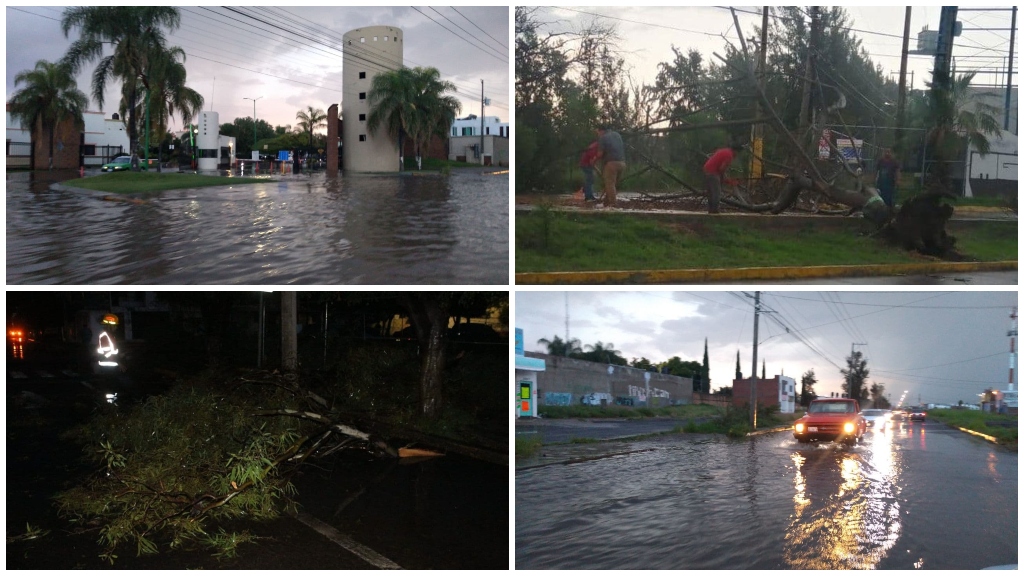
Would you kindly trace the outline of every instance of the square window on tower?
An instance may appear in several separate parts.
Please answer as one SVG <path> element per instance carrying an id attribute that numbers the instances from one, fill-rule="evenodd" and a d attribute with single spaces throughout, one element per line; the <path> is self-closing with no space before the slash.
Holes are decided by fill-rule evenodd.
<path id="1" fill-rule="evenodd" d="M 358 74 L 359 79 L 365 79 L 366 77 L 366 72 L 359 72 L 359 76 Z"/>
<path id="2" fill-rule="evenodd" d="M 360 134 L 359 137 L 359 141 L 361 142 L 366 141 L 366 135 L 364 134 Z"/>
<path id="3" fill-rule="evenodd" d="M 366 114 L 364 113 L 360 113 L 359 116 L 359 120 L 361 121 L 365 121 L 366 119 Z"/>
<path id="4" fill-rule="evenodd" d="M 365 100 L 366 98 L 366 93 L 364 92 L 360 92 L 359 95 L 359 99 L 361 100 Z"/>

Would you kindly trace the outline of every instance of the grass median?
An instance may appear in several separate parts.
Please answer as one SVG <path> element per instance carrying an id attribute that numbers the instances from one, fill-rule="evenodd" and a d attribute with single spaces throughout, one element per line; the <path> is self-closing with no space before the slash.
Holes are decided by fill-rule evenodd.
<path id="1" fill-rule="evenodd" d="M 181 189 L 248 184 L 272 181 L 266 178 L 251 178 L 215 176 L 169 172 L 158 173 L 142 172 L 117 172 L 69 180 L 61 183 L 66 186 L 120 194 L 150 192 Z"/>
<path id="2" fill-rule="evenodd" d="M 989 437 L 998 443 L 1016 452 L 1018 436 L 1018 417 L 1014 415 L 995 414 L 986 412 L 965 410 L 939 409 L 927 411 L 927 417 L 948 425 L 973 431 Z"/>
<path id="3" fill-rule="evenodd" d="M 516 273 L 533 272 L 695 269 L 757 267 L 926 263 L 931 260 L 868 236 L 864 222 L 857 219 L 808 219 L 783 225 L 754 217 L 732 218 L 689 218 L 653 217 L 627 214 L 590 214 L 541 208 L 515 214 Z M 994 222 L 951 223 L 950 232 L 958 238 L 958 248 L 970 260 L 983 261 L 1017 260 L 1017 222 Z"/>

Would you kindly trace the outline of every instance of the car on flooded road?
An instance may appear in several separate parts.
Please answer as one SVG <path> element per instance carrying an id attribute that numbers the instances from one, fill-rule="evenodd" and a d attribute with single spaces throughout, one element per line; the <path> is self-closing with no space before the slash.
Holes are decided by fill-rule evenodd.
<path id="1" fill-rule="evenodd" d="M 922 407 L 916 407 L 911 409 L 909 413 L 909 417 L 910 421 L 919 421 L 923 422 L 926 418 L 926 410 Z"/>
<path id="2" fill-rule="evenodd" d="M 866 409 L 862 411 L 862 415 L 865 420 L 866 428 L 884 432 L 890 420 L 890 415 L 889 411 L 881 409 Z"/>
<path id="3" fill-rule="evenodd" d="M 809 404 L 807 413 L 795 422 L 793 430 L 795 439 L 801 443 L 805 443 L 816 440 L 835 441 L 841 441 L 848 444 L 858 443 L 868 429 L 857 400 L 842 398 L 815 399 Z"/>
<path id="4" fill-rule="evenodd" d="M 131 157 L 126 155 L 115 157 L 111 162 L 103 164 L 101 170 L 103 172 L 125 171 L 130 169 L 131 163 Z"/>

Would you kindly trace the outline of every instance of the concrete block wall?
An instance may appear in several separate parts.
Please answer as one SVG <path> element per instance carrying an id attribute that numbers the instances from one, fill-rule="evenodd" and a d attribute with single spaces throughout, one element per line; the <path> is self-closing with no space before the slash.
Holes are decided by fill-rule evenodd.
<path id="1" fill-rule="evenodd" d="M 602 400 L 609 405 L 615 404 L 639 406 L 660 406 L 676 404 L 689 404 L 693 390 L 693 379 L 649 372 L 636 368 L 604 364 L 526 351 L 527 357 L 544 359 L 546 366 L 545 371 L 538 373 L 537 394 L 540 404 L 562 405 L 601 404 Z"/>

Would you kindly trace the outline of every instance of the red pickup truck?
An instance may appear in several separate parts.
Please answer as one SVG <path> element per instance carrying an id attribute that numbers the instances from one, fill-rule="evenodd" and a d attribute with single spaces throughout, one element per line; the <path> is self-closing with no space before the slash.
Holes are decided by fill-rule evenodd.
<path id="1" fill-rule="evenodd" d="M 794 423 L 794 435 L 798 442 L 804 443 L 814 440 L 841 441 L 850 444 L 858 443 L 866 432 L 866 422 L 861 413 L 859 404 L 856 400 L 843 398 L 830 398 L 814 400 L 810 403 L 807 413 Z"/>

